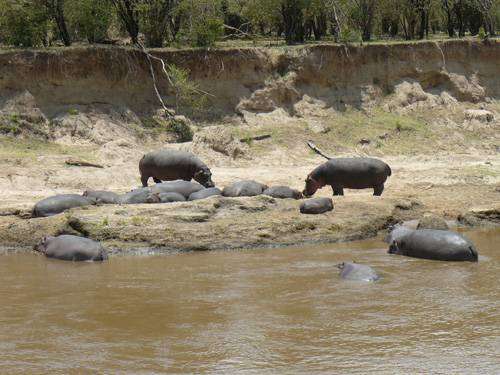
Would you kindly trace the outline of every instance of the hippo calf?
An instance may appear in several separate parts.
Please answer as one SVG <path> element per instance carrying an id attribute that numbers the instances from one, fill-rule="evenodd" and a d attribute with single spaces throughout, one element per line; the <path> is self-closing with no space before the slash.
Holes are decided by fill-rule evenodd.
<path id="1" fill-rule="evenodd" d="M 218 196 L 222 195 L 222 194 L 221 190 L 215 187 L 211 188 L 209 188 L 198 191 L 191 194 L 188 199 L 190 201 L 205 199 L 212 196 Z"/>
<path id="2" fill-rule="evenodd" d="M 478 262 L 478 253 L 471 241 L 462 236 L 458 233 L 446 230 L 422 229 L 404 231 L 400 231 L 391 236 L 391 242 L 388 252 L 392 254 L 396 254 L 419 258 L 446 261 L 465 261 Z"/>
<path id="3" fill-rule="evenodd" d="M 36 203 L 32 211 L 32 217 L 46 217 L 55 215 L 63 212 L 69 209 L 77 207 L 81 207 L 96 204 L 96 200 L 76 194 L 62 194 L 60 195 L 56 195 L 42 200 Z"/>
<path id="4" fill-rule="evenodd" d="M 160 203 L 160 199 L 157 194 L 153 193 L 150 188 L 139 188 L 133 190 L 130 192 L 123 195 L 119 197 L 119 204 L 134 204 L 155 203 Z"/>
<path id="5" fill-rule="evenodd" d="M 369 282 L 378 280 L 380 278 L 374 269 L 368 266 L 351 262 L 344 262 L 336 266 L 341 270 L 340 273 L 341 278 L 347 280 L 360 281 L 364 281 Z"/>
<path id="6" fill-rule="evenodd" d="M 334 195 L 344 195 L 343 188 L 356 189 L 374 188 L 374 196 L 380 196 L 384 189 L 384 184 L 388 176 L 392 174 L 390 167 L 384 162 L 378 159 L 357 157 L 358 158 L 337 158 L 331 159 L 314 169 L 307 177 L 305 181 L 305 188 L 303 192 L 304 196 L 308 197 L 313 195 L 317 190 L 327 185 L 331 186 Z"/>
<path id="7" fill-rule="evenodd" d="M 210 169 L 197 157 L 193 154 L 188 152 L 176 150 L 163 149 L 157 151 L 151 152 L 143 156 L 139 163 L 139 169 L 141 177 L 141 182 L 144 187 L 148 187 L 148 180 L 152 177 L 155 182 L 159 183 L 163 181 L 177 180 L 179 179 L 189 181 L 193 179 L 208 188 L 214 187 L 211 177 L 212 175 Z"/>
<path id="8" fill-rule="evenodd" d="M 107 253 L 103 248 L 100 243 L 87 238 L 70 235 L 61 235 L 57 237 L 48 236 L 43 238 L 34 248 L 34 250 L 43 253 L 46 257 L 71 261 L 102 261 L 108 259 Z"/>
<path id="9" fill-rule="evenodd" d="M 286 186 L 273 186 L 275 187 L 270 187 L 265 190 L 264 190 L 262 194 L 270 196 L 275 198 L 282 199 L 290 198 L 295 199 L 302 199 L 303 197 L 302 193 L 297 190 L 291 188 Z"/>
<path id="10" fill-rule="evenodd" d="M 333 201 L 329 198 L 313 198 L 315 199 L 310 199 L 303 202 L 300 206 L 300 212 L 304 214 L 321 214 L 333 210 Z"/>
<path id="11" fill-rule="evenodd" d="M 203 190 L 204 188 L 200 183 L 195 182 L 180 180 L 170 181 L 156 184 L 151 187 L 151 191 L 158 194 L 163 193 L 167 193 L 174 192 L 183 195 L 187 199 L 192 194 L 199 191 Z"/>
<path id="12" fill-rule="evenodd" d="M 174 192 L 165 192 L 167 193 L 163 193 L 155 194 L 159 197 L 160 203 L 164 203 L 181 202 L 186 201 L 186 198 L 181 194 Z"/>
<path id="13" fill-rule="evenodd" d="M 252 196 L 261 195 L 264 190 L 268 189 L 268 186 L 252 180 L 243 180 L 245 181 L 240 181 L 232 184 L 224 188 L 221 194 L 226 197 L 235 197 Z"/>
<path id="14" fill-rule="evenodd" d="M 115 204 L 119 203 L 119 195 L 113 192 L 98 190 L 92 191 L 94 190 L 88 190 L 83 193 L 83 196 L 94 200 L 98 203 L 105 204 Z"/>

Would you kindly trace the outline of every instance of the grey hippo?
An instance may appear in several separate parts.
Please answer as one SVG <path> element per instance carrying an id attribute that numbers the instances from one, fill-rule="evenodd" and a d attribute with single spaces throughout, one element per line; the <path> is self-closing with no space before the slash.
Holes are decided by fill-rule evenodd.
<path id="1" fill-rule="evenodd" d="M 174 181 L 169 181 L 161 183 L 156 184 L 151 187 L 151 191 L 158 194 L 163 193 L 169 193 L 174 192 L 183 195 L 187 199 L 192 194 L 199 191 L 203 190 L 205 188 L 201 184 L 191 181 L 178 180 Z"/>
<path id="2" fill-rule="evenodd" d="M 88 190 L 83 193 L 83 196 L 88 198 L 93 199 L 98 203 L 105 204 L 114 204 L 119 203 L 119 195 L 113 192 L 106 191 L 100 190 Z"/>
<path id="3" fill-rule="evenodd" d="M 46 257 L 70 261 L 102 261 L 108 259 L 107 253 L 99 242 L 86 238 L 70 235 L 61 235 L 56 237 L 48 236 L 43 238 L 34 248 L 34 250 L 44 254 Z"/>
<path id="4" fill-rule="evenodd" d="M 156 203 L 160 203 L 160 199 L 157 194 L 152 192 L 151 188 L 145 187 L 147 188 L 139 188 L 135 189 L 130 192 L 123 195 L 119 197 L 119 204 L 133 204 Z"/>
<path id="5" fill-rule="evenodd" d="M 230 185 L 225 187 L 222 192 L 222 195 L 226 197 L 235 197 L 252 196 L 261 195 L 268 187 L 267 185 L 251 180 L 242 180 L 244 181 L 239 181 Z"/>
<path id="6" fill-rule="evenodd" d="M 478 253 L 472 242 L 458 233 L 447 230 L 423 229 L 412 230 L 410 229 L 402 229 L 398 226 L 390 235 L 388 239 L 390 242 L 389 253 L 403 255 L 411 257 L 435 260 L 448 261 L 465 261 L 478 262 Z"/>
<path id="7" fill-rule="evenodd" d="M 152 177 L 155 183 L 159 183 L 163 181 L 180 180 L 190 181 L 193 179 L 208 188 L 214 187 L 211 177 L 212 175 L 210 169 L 198 157 L 191 153 L 177 150 L 162 149 L 157 151 L 151 152 L 143 156 L 139 163 L 139 169 L 141 177 L 141 182 L 144 187 L 148 186 L 148 180 Z"/>
<path id="8" fill-rule="evenodd" d="M 369 266 L 355 263 L 353 262 L 344 262 L 336 266 L 340 269 L 340 275 L 342 279 L 357 281 L 364 281 L 369 282 L 378 280 L 380 277 L 373 268 Z"/>
<path id="9" fill-rule="evenodd" d="M 307 177 L 305 181 L 305 188 L 303 192 L 304 196 L 311 196 L 319 189 L 327 185 L 331 186 L 334 195 L 344 195 L 344 188 L 357 189 L 373 188 L 375 196 L 380 196 L 384 189 L 384 184 L 388 176 L 392 175 L 391 168 L 386 163 L 378 159 L 357 157 L 358 158 L 333 158 L 322 164 L 313 170 Z"/>
<path id="10" fill-rule="evenodd" d="M 205 199 L 212 196 L 218 196 L 222 195 L 222 191 L 219 189 L 215 187 L 211 188 L 209 188 L 198 191 L 191 194 L 188 199 L 190 201 Z"/>
<path id="11" fill-rule="evenodd" d="M 291 188 L 287 186 L 275 186 L 271 187 L 267 188 L 269 189 L 264 190 L 262 194 L 270 196 L 275 198 L 282 199 L 290 198 L 293 199 L 302 199 L 303 197 L 302 193 L 299 191 Z"/>
<path id="12" fill-rule="evenodd" d="M 157 193 L 156 195 L 159 197 L 160 203 L 164 203 L 181 202 L 186 201 L 186 200 L 185 196 L 176 192 L 166 192 L 164 193 Z"/>
<path id="13" fill-rule="evenodd" d="M 333 210 L 333 204 L 332 199 L 324 197 L 325 198 L 317 198 L 309 199 L 301 203 L 300 208 L 300 212 L 303 214 L 321 214 Z"/>
<path id="14" fill-rule="evenodd" d="M 77 207 L 81 207 L 96 204 L 96 200 L 91 198 L 82 196 L 77 194 L 60 194 L 42 200 L 36 203 L 32 211 L 32 217 L 46 217 L 55 215 L 63 212 L 69 209 Z"/>

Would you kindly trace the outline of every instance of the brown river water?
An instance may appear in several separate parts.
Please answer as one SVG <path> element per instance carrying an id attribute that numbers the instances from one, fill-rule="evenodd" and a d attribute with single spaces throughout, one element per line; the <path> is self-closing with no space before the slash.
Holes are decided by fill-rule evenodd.
<path id="1" fill-rule="evenodd" d="M 297 248 L 176 254 L 167 256 L 139 256 L 115 257 L 104 263 L 75 263 L 52 260 L 33 254 L 0 255 L 0 374 L 71 374 L 104 373 L 135 374 L 168 373 L 223 374 L 329 374 L 337 373 L 387 374 L 500 374 L 500 230 L 467 232 L 481 253 L 479 263 L 458 263 L 421 260 L 386 254 L 386 245 L 378 240 Z M 335 264 L 352 260 L 373 266 L 383 278 L 379 282 L 367 283 L 340 280 Z"/>

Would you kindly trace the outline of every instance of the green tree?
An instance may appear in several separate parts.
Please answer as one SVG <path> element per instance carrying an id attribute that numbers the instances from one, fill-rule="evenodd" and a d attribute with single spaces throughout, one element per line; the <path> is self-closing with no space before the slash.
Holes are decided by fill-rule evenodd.
<path id="1" fill-rule="evenodd" d="M 66 7 L 66 12 L 70 29 L 76 38 L 84 38 L 90 43 L 102 42 L 106 39 L 108 30 L 110 26 L 113 16 L 113 10 L 109 2 L 104 1 L 86 0 L 67 0 Z"/>

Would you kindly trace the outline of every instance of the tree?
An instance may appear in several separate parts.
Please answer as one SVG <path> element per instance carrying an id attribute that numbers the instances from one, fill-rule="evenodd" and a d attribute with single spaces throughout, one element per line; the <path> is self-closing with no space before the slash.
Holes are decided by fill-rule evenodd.
<path id="1" fill-rule="evenodd" d="M 283 22 L 286 43 L 290 45 L 291 44 L 300 43 L 304 42 L 305 31 L 304 28 L 304 19 L 303 12 L 305 8 L 305 1 L 301 0 L 282 0 L 281 5 L 281 14 Z"/>
<path id="2" fill-rule="evenodd" d="M 110 26 L 113 14 L 113 10 L 109 2 L 104 1 L 86 0 L 68 0 L 66 3 L 66 10 L 69 27 L 74 38 L 84 38 L 90 43 L 102 42 L 106 39 L 108 30 Z"/>
<path id="3" fill-rule="evenodd" d="M 351 12 L 351 16 L 355 24 L 360 30 L 362 34 L 362 41 L 368 41 L 371 39 L 371 35 L 373 27 L 373 21 L 374 21 L 377 2 L 376 0 L 352 0 L 353 7 Z"/>
<path id="4" fill-rule="evenodd" d="M 65 15 L 64 10 L 64 0 L 42 0 L 42 4 L 46 7 L 50 16 L 55 22 L 57 26 L 59 35 L 65 46 L 70 46 L 72 41 L 67 27 Z"/>
<path id="5" fill-rule="evenodd" d="M 138 7 L 139 0 L 110 0 L 114 6 L 119 17 L 121 21 L 128 33 L 133 43 L 136 44 L 138 43 L 139 25 L 139 12 Z"/>

